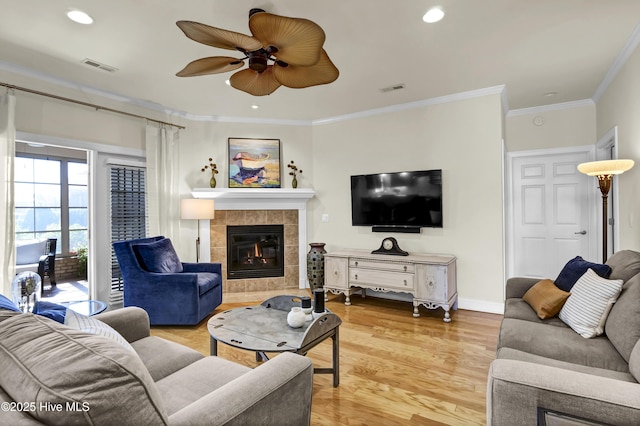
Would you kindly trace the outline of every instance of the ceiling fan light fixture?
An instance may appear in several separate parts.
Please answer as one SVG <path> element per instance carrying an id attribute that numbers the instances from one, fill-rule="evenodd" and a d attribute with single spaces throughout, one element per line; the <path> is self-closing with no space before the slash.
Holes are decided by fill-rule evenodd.
<path id="1" fill-rule="evenodd" d="M 249 12 L 249 18 L 251 18 L 254 14 L 259 13 L 265 12 L 266 11 L 260 8 L 251 8 Z"/>
<path id="2" fill-rule="evenodd" d="M 268 63 L 268 59 L 266 54 L 260 54 L 260 51 L 255 54 L 249 54 L 249 68 L 259 73 L 263 72 L 267 69 Z"/>
<path id="3" fill-rule="evenodd" d="M 423 21 L 427 23 L 434 23 L 438 22 L 443 19 L 443 18 L 445 14 L 442 8 L 438 6 L 434 7 L 433 7 L 427 11 L 423 17 Z"/>
<path id="4" fill-rule="evenodd" d="M 77 9 L 68 9 L 65 13 L 68 18 L 75 22 L 80 24 L 87 25 L 92 24 L 94 21 L 92 17 L 85 12 Z"/>
<path id="5" fill-rule="evenodd" d="M 221 56 L 213 56 L 193 61 L 175 75 L 182 77 L 201 76 L 235 70 L 242 67 L 246 58 L 250 66 L 233 74 L 227 82 L 232 87 L 254 96 L 263 96 L 270 95 L 282 85 L 291 88 L 302 88 L 331 83 L 338 78 L 339 72 L 322 47 L 325 40 L 325 34 L 321 27 L 307 19 L 285 17 L 268 13 L 261 9 L 251 9 L 249 21 L 250 36 L 192 21 L 176 21 L 177 25 L 189 39 L 209 46 L 241 52 L 244 56 L 240 58 Z"/>

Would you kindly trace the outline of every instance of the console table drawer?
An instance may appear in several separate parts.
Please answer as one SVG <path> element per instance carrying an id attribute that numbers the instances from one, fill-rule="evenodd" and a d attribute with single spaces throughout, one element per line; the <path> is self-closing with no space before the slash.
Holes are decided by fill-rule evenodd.
<path id="1" fill-rule="evenodd" d="M 415 265 L 410 263 L 392 262 L 383 262 L 371 260 L 355 259 L 350 259 L 349 264 L 349 268 L 368 268 L 380 270 L 381 269 L 387 271 L 393 271 L 409 273 L 414 273 L 415 269 Z"/>
<path id="2" fill-rule="evenodd" d="M 414 274 L 368 269 L 354 268 L 350 268 L 349 273 L 349 280 L 350 284 L 358 286 L 360 284 L 364 286 L 375 288 L 398 289 L 413 291 L 414 285 Z"/>

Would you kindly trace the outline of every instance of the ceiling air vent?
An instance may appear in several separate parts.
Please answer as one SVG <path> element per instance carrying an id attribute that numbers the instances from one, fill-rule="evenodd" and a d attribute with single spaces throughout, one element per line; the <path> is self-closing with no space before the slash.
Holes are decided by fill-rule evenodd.
<path id="1" fill-rule="evenodd" d="M 394 85 L 379 89 L 382 93 L 385 93 L 393 91 L 400 90 L 405 88 L 405 84 L 396 84 Z"/>
<path id="2" fill-rule="evenodd" d="M 91 59 L 86 58 L 82 60 L 82 64 L 83 63 L 92 67 L 100 69 L 109 72 L 113 72 L 117 71 L 117 68 L 107 65 Z"/>

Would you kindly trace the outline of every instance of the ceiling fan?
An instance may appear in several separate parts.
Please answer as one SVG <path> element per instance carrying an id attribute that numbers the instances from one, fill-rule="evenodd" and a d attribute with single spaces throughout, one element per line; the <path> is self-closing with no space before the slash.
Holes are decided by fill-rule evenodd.
<path id="1" fill-rule="evenodd" d="M 330 83 L 338 78 L 339 72 L 323 48 L 325 33 L 319 25 L 307 19 L 285 17 L 268 13 L 261 9 L 254 8 L 249 11 L 249 26 L 252 36 L 217 28 L 191 21 L 180 21 L 176 23 L 189 39 L 211 46 L 241 52 L 245 57 L 213 56 L 193 61 L 175 75 L 182 77 L 197 76 L 222 73 L 239 69 L 245 64 L 244 60 L 248 59 L 249 64 L 247 68 L 233 74 L 230 78 L 231 86 L 255 96 L 269 95 L 282 85 L 292 88 L 301 88 Z"/>

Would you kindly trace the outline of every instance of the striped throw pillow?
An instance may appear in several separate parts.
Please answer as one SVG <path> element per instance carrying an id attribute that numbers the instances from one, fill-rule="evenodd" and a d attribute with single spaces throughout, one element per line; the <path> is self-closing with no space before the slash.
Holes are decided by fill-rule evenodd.
<path id="1" fill-rule="evenodd" d="M 597 275 L 592 269 L 588 269 L 586 273 L 582 275 L 571 289 L 571 294 L 559 313 L 559 318 L 584 338 L 595 337 L 603 333 L 606 320 L 612 306 L 621 292 L 623 280 L 608 280 Z"/>
<path id="2" fill-rule="evenodd" d="M 107 324 L 97 319 L 93 318 L 77 313 L 71 309 L 67 309 L 64 321 L 65 325 L 74 329 L 86 332 L 92 334 L 108 338 L 120 344 L 125 348 L 135 352 L 132 346 L 114 329 Z"/>

